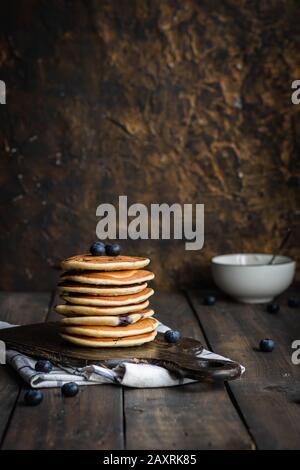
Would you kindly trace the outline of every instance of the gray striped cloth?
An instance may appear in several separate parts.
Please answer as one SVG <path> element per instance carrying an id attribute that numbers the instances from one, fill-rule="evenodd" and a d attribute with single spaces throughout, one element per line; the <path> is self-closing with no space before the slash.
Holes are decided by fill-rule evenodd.
<path id="1" fill-rule="evenodd" d="M 173 386 L 190 383 L 195 381 L 188 379 L 180 379 L 165 368 L 155 365 L 128 363 L 124 363 L 112 368 L 102 367 L 98 365 L 90 365 L 83 367 L 74 368 L 61 365 L 55 365 L 50 373 L 37 372 L 35 369 L 36 360 L 15 350 L 6 350 L 6 363 L 13 367 L 27 384 L 34 388 L 43 388 L 60 387 L 64 384 L 70 382 L 75 382 L 80 385 L 115 384 L 130 387 L 143 388 L 164 387 Z M 230 360 L 221 356 L 204 349 L 198 357 L 204 358 Z M 159 322 L 158 331 L 163 333 L 170 328 Z M 0 322 L 0 328 L 5 328 L 18 326 L 4 322 Z M 244 373 L 245 368 L 242 368 Z"/>

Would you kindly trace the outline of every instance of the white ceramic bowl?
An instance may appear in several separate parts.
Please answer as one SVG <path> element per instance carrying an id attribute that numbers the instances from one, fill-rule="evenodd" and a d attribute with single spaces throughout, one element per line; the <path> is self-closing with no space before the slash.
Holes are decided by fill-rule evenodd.
<path id="1" fill-rule="evenodd" d="M 284 256 L 277 256 L 271 266 L 267 264 L 273 255 L 265 254 L 229 254 L 213 257 L 211 262 L 213 278 L 218 287 L 223 291 L 241 302 L 250 303 L 267 303 L 287 289 L 292 282 L 295 274 L 296 263 L 291 258 Z"/>

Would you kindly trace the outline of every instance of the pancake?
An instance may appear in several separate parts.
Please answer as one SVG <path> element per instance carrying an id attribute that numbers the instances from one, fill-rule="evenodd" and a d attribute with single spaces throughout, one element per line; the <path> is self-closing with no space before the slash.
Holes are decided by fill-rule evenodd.
<path id="1" fill-rule="evenodd" d="M 60 320 L 60 324 L 63 326 L 74 326 L 78 325 L 99 326 L 124 326 L 129 324 L 133 324 L 140 320 L 144 318 L 152 317 L 154 315 L 154 311 L 151 309 L 146 309 L 139 312 L 130 314 L 110 316 L 86 316 L 70 317 L 66 317 Z"/>
<path id="2" fill-rule="evenodd" d="M 158 321 L 152 318 L 146 318 L 141 320 L 136 323 L 125 326 L 69 326 L 62 327 L 61 332 L 64 333 L 79 336 L 86 336 L 96 338 L 119 338 L 131 336 L 135 336 L 148 333 L 154 331 L 158 325 Z"/>
<path id="3" fill-rule="evenodd" d="M 65 281 L 58 285 L 58 291 L 65 293 L 80 293 L 92 295 L 114 296 L 127 295 L 137 293 L 143 291 L 147 287 L 147 283 L 119 286 L 94 286 L 87 284 L 77 284 L 73 282 L 69 281 Z"/>
<path id="4" fill-rule="evenodd" d="M 122 306 L 114 307 L 94 307 L 82 305 L 75 305 L 71 304 L 57 305 L 55 309 L 57 313 L 67 316 L 78 316 L 82 315 L 87 316 L 91 316 L 104 315 L 108 316 L 115 315 L 119 315 L 127 313 L 138 312 L 148 307 L 149 301 L 147 300 L 143 302 L 138 304 Z"/>
<path id="5" fill-rule="evenodd" d="M 142 302 L 148 299 L 152 295 L 154 294 L 154 289 L 148 288 L 143 291 L 139 293 L 121 296 L 114 297 L 106 296 L 93 296 L 73 294 L 66 295 L 66 294 L 62 296 L 67 303 L 71 303 L 77 305 L 103 306 L 115 306 L 130 305 Z"/>
<path id="6" fill-rule="evenodd" d="M 135 336 L 132 336 L 120 338 L 96 338 L 80 336 L 72 335 L 64 333 L 59 333 L 65 340 L 74 344 L 78 346 L 99 348 L 106 347 L 123 347 L 138 346 L 143 344 L 154 340 L 157 333 L 157 330 L 152 331 L 152 332 Z"/>
<path id="7" fill-rule="evenodd" d="M 145 258 L 119 255 L 120 256 L 95 256 L 88 254 L 76 255 L 68 258 L 61 263 L 62 268 L 66 270 L 89 270 L 112 271 L 134 269 L 139 269 L 147 266 L 150 262 L 149 258 Z"/>
<path id="8" fill-rule="evenodd" d="M 154 274 L 152 272 L 144 270 L 123 270 L 125 271 L 109 272 L 90 272 L 86 271 L 78 272 L 62 273 L 61 280 L 66 281 L 73 281 L 79 283 L 97 285 L 119 286 L 135 284 L 145 282 L 154 278 Z"/>

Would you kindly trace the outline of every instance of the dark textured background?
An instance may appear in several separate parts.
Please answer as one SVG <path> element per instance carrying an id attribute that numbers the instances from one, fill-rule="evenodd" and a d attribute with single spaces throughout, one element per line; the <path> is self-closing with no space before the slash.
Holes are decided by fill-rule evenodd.
<path id="1" fill-rule="evenodd" d="M 205 203 L 205 248 L 199 252 L 186 252 L 182 243 L 170 241 L 134 242 L 122 243 L 127 253 L 151 256 L 159 288 L 210 281 L 209 259 L 213 254 L 236 251 L 273 251 L 287 225 L 294 225 L 294 235 L 286 252 L 295 258 L 299 257 L 299 182 L 300 106 L 291 105 L 291 81 L 300 78 L 300 3 L 292 0 L 262 1 L 190 1 L 140 0 L 80 1 L 2 0 L 0 20 L 0 78 L 7 83 L 7 104 L 0 107 L 1 258 L 0 267 L 1 289 L 48 289 L 54 285 L 57 274 L 55 267 L 60 259 L 86 249 L 95 236 L 96 208 L 101 202 L 116 202 L 119 194 L 127 194 L 130 202 Z"/>

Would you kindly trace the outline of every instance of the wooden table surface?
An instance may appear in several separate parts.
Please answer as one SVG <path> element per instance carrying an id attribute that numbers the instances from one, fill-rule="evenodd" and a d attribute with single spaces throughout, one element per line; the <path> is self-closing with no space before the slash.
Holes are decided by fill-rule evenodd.
<path id="1" fill-rule="evenodd" d="M 127 389 L 113 385 L 88 386 L 82 388 L 80 394 L 73 398 L 63 398 L 59 388 L 44 390 L 44 401 L 38 407 L 28 407 L 23 404 L 25 386 L 8 366 L 0 366 L 0 436 L 2 449 L 235 449 L 300 449 L 300 367 L 291 363 L 292 341 L 300 338 L 300 310 L 287 307 L 287 294 L 280 299 L 281 309 L 278 314 L 269 314 L 263 305 L 254 306 L 237 304 L 219 295 L 217 304 L 211 308 L 202 304 L 203 292 L 195 291 L 186 292 L 156 293 L 152 301 L 157 317 L 174 328 L 180 329 L 183 335 L 196 337 L 212 350 L 238 361 L 247 367 L 243 378 L 223 385 L 197 383 L 173 388 L 149 389 Z M 0 320 L 23 324 L 57 319 L 52 307 L 56 296 L 50 293 L 0 293 Z M 263 353 L 255 350 L 261 338 L 270 337 L 276 341 L 276 349 L 271 353 Z"/>

